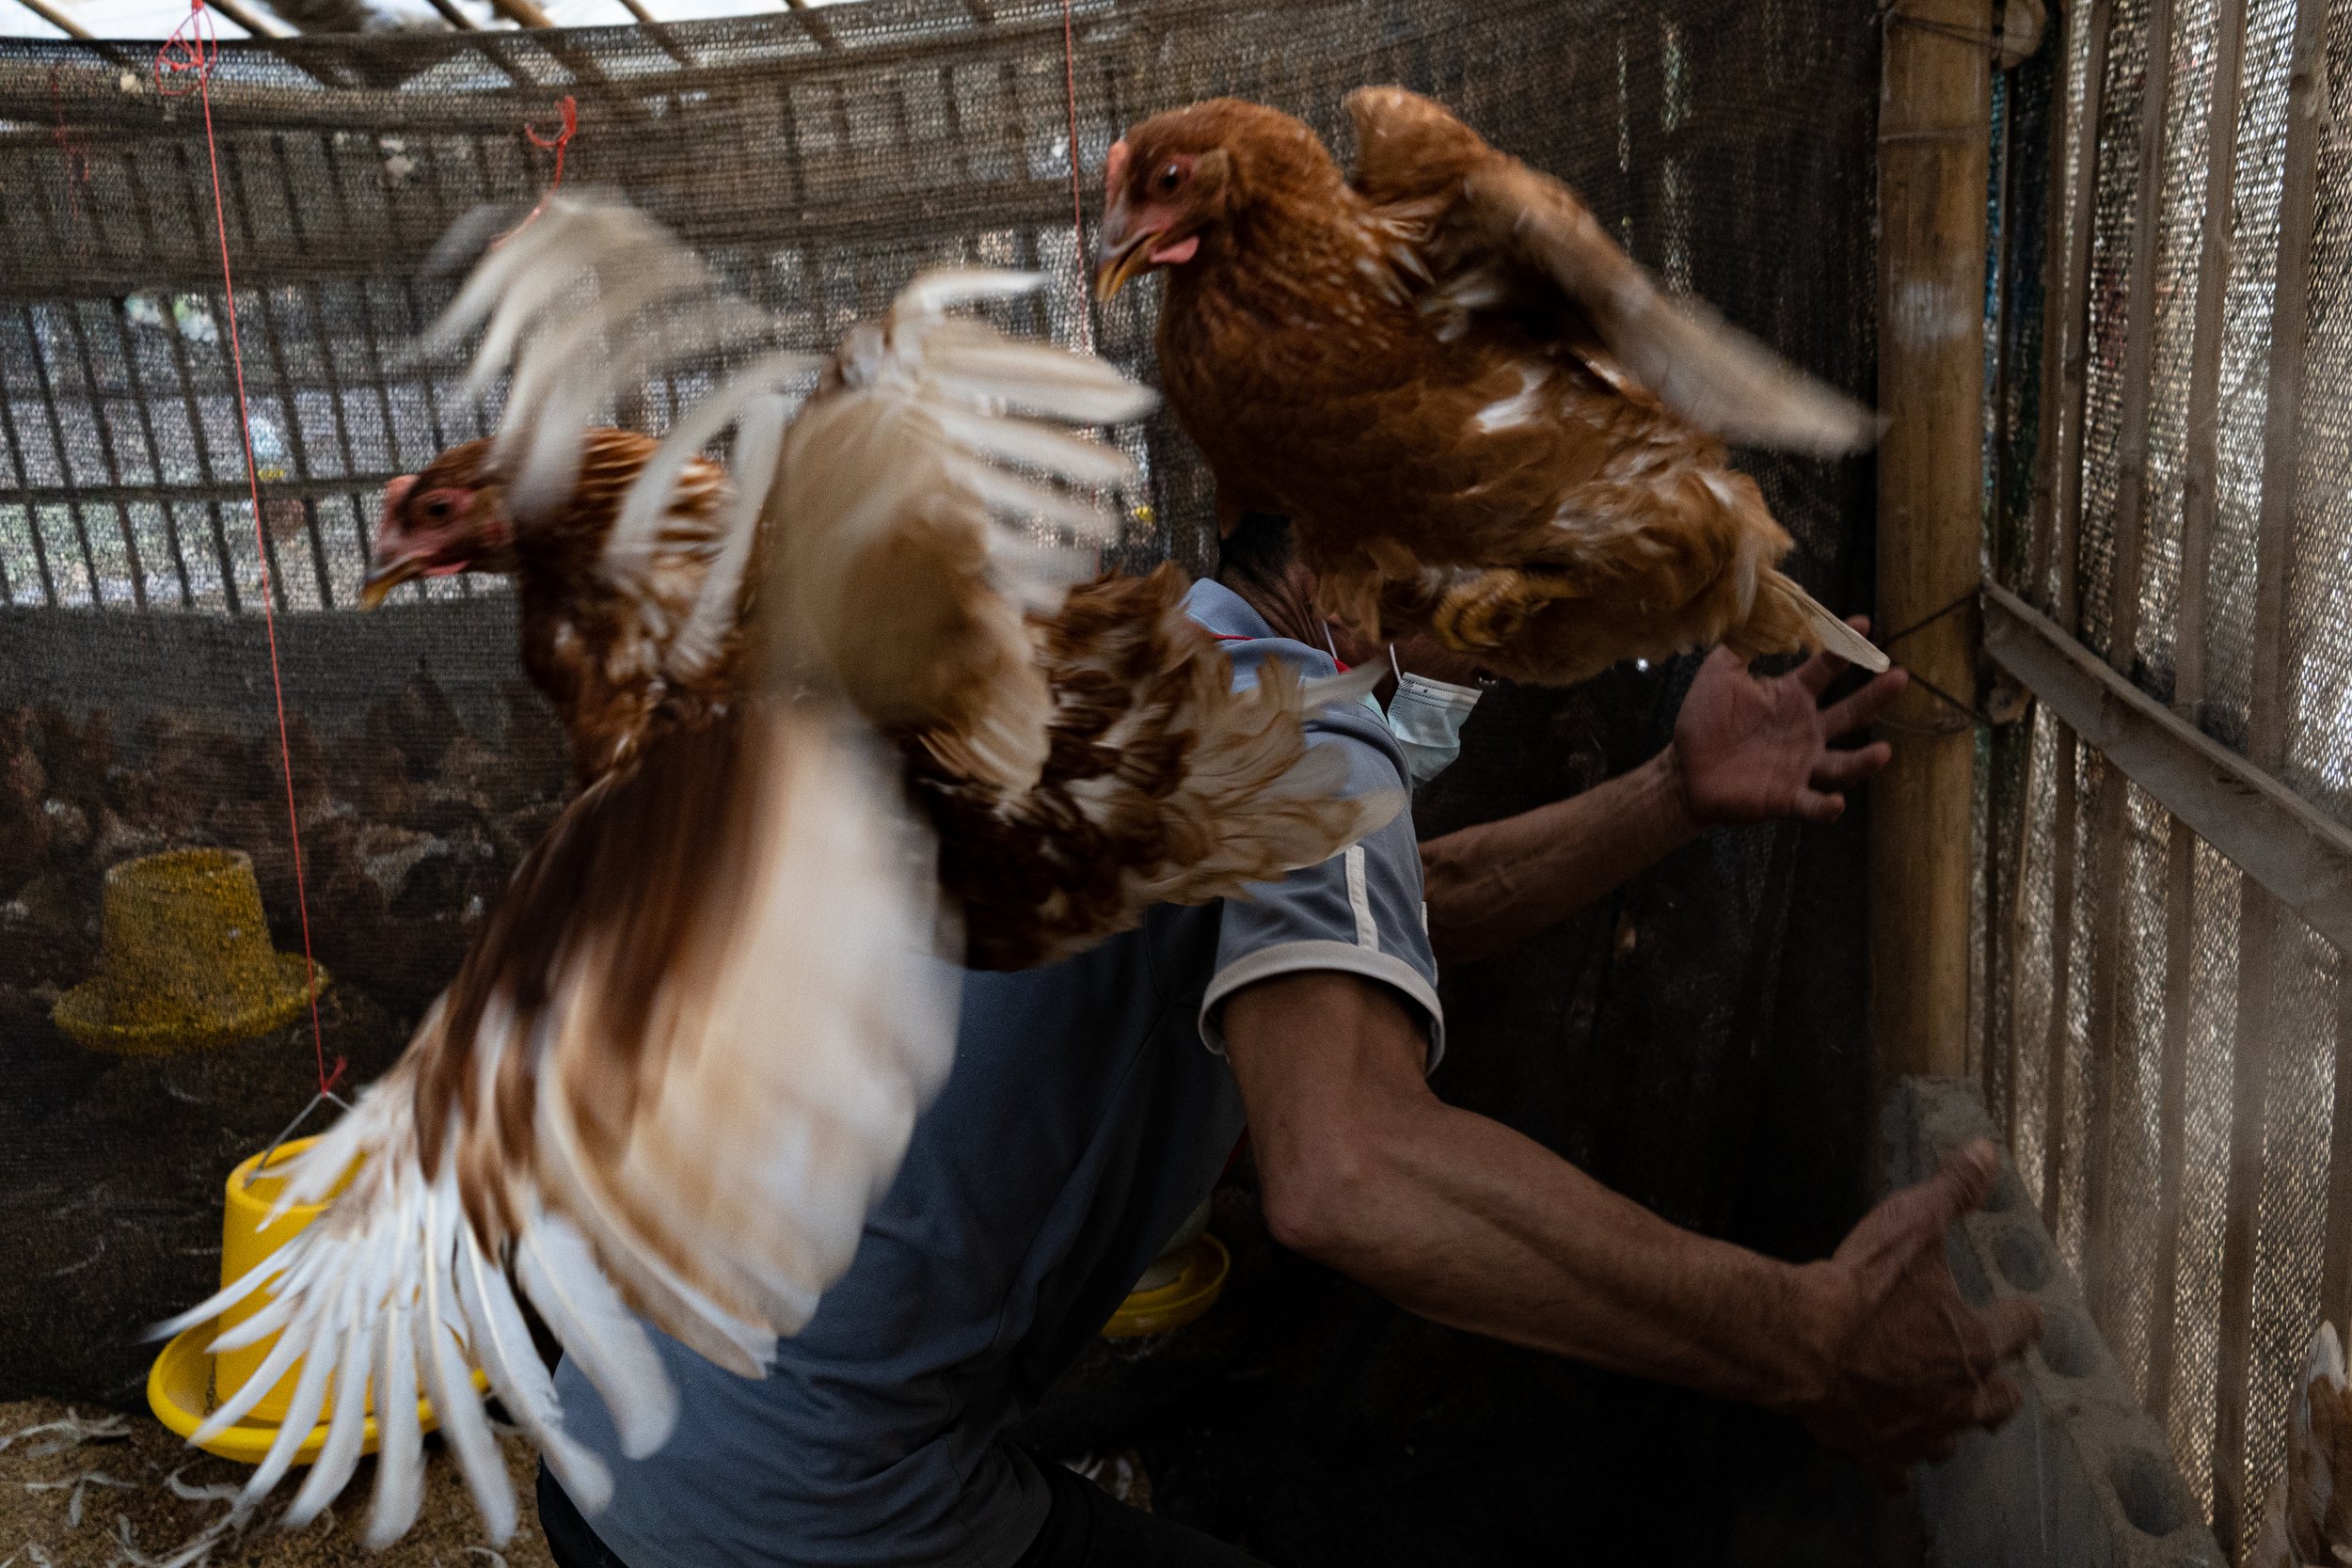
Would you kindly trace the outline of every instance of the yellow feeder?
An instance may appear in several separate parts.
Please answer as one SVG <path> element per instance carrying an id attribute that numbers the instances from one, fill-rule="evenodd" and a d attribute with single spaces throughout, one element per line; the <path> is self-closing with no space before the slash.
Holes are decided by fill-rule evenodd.
<path id="1" fill-rule="evenodd" d="M 1232 1265 L 1228 1249 L 1213 1235 L 1202 1233 L 1184 1249 L 1175 1279 L 1155 1289 L 1136 1291 L 1127 1296 L 1102 1332 L 1105 1338 L 1137 1338 L 1172 1331 L 1200 1318 L 1220 1296 Z"/>
<path id="2" fill-rule="evenodd" d="M 206 1347 L 222 1332 L 260 1311 L 273 1297 L 262 1289 L 226 1311 L 221 1318 L 198 1324 L 171 1339 L 151 1369 L 148 1382 L 148 1400 L 159 1421 L 183 1437 L 191 1436 L 214 1408 L 239 1390 L 269 1354 L 277 1336 L 215 1356 Z M 264 1223 L 282 1188 L 282 1177 L 264 1173 L 262 1153 L 240 1164 L 228 1180 L 221 1275 L 224 1288 L 257 1266 L 326 1210 L 325 1204 L 294 1205 L 272 1223 Z M 242 1463 L 260 1464 L 277 1439 L 302 1369 L 298 1359 L 244 1419 L 204 1445 L 207 1452 Z M 333 1403 L 331 1386 L 318 1423 L 297 1451 L 297 1463 L 311 1463 L 324 1445 Z M 307 1137 L 264 1152 L 271 1167 L 281 1164 L 317 1141 Z M 375 1418 L 370 1414 L 363 1426 L 363 1452 L 375 1452 L 379 1435 Z M 418 1406 L 422 1430 L 431 1432 L 437 1422 L 429 1402 L 419 1392 Z M 487 1387 L 485 1376 L 475 1371 L 476 1387 Z M 348 1184 L 352 1172 L 346 1172 L 336 1193 Z M 372 1384 L 367 1394 L 372 1412 L 374 1394 Z"/>
<path id="3" fill-rule="evenodd" d="M 1205 1197 L 1192 1212 L 1128 1294 L 1101 1333 L 1107 1338 L 1137 1338 L 1172 1331 L 1202 1316 L 1222 1293 L 1231 1266 L 1230 1253 L 1207 1229 L 1212 1205 Z"/>
<path id="4" fill-rule="evenodd" d="M 274 1031 L 295 1019 L 327 979 L 324 969 L 307 964 L 303 955 L 274 952 L 251 861 L 243 851 L 204 848 L 170 851 L 126 861 L 109 867 L 103 889 L 101 973 L 61 995 L 52 1010 L 56 1025 L 86 1047 L 117 1053 L 159 1055 L 197 1050 Z"/>

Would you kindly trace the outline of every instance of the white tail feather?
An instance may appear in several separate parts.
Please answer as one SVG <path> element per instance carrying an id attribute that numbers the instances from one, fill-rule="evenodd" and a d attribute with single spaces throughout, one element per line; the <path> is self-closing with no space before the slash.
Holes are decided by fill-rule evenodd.
<path id="1" fill-rule="evenodd" d="M 516 1252 L 517 1276 L 548 1326 L 569 1349 L 612 1415 L 624 1455 L 639 1459 L 657 1450 L 670 1437 L 677 1418 L 677 1397 L 647 1336 L 600 1271 L 593 1252 L 577 1228 L 560 1215 L 542 1212 L 518 1238 Z"/>
<path id="2" fill-rule="evenodd" d="M 364 1539 L 370 1550 L 381 1550 L 403 1536 L 420 1515 L 423 1498 L 422 1433 L 415 1392 L 419 1386 L 410 1308 L 397 1298 L 380 1324 L 373 1381 L 380 1435 L 377 1479 Z"/>
<path id="3" fill-rule="evenodd" d="M 1797 585 L 1784 578 L 1787 592 L 1795 599 L 1804 616 L 1824 649 L 1872 674 L 1883 672 L 1890 667 L 1889 656 Z"/>

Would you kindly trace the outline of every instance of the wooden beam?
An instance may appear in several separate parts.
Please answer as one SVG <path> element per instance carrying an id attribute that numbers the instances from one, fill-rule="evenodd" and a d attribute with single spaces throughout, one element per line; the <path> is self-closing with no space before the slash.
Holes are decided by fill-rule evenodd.
<path id="1" fill-rule="evenodd" d="M 542 8 L 532 0 L 490 0 L 492 7 L 499 14 L 521 27 L 529 29 L 548 29 L 553 26 L 552 21 Z"/>
<path id="2" fill-rule="evenodd" d="M 1996 662 L 2033 691 L 2052 711 L 2193 831 L 2239 865 L 2249 878 L 2338 947 L 2352 951 L 2352 832 L 2252 762 L 2191 727 L 2019 597 L 1995 584 L 1986 584 L 1986 649 Z"/>
<path id="3" fill-rule="evenodd" d="M 47 0 L 18 0 L 19 4 L 47 24 L 58 29 L 69 37 L 81 40 L 90 40 L 94 36 L 61 10 L 49 4 Z"/>
<path id="4" fill-rule="evenodd" d="M 1891 422 L 1878 452 L 1878 625 L 1894 632 L 1902 663 L 1947 693 L 1974 690 L 1976 629 L 1972 606 L 1943 613 L 1968 596 L 1979 574 L 1986 216 L 1991 102 L 1988 49 L 1994 0 L 1904 0 L 1886 25 L 1879 129 L 1880 285 L 1880 408 Z M 1870 815 L 1871 1031 L 1884 1072 L 1963 1074 L 1967 1059 L 1974 727 L 1915 686 L 1899 706 L 1905 729 L 1893 736 L 1895 759 L 1873 786 Z"/>

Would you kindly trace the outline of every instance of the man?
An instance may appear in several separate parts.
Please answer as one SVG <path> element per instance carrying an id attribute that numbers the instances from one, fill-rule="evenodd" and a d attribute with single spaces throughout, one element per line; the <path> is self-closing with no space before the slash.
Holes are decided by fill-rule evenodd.
<path id="1" fill-rule="evenodd" d="M 1710 825 L 1788 815 L 1835 817 L 1846 788 L 1884 766 L 1884 746 L 1835 752 L 1827 742 L 1869 721 L 1903 684 L 1892 673 L 1824 711 L 1817 701 L 1842 666 L 1823 657 L 1777 681 L 1757 681 L 1720 653 L 1701 669 L 1667 752 L 1643 768 L 1573 799 L 1417 847 L 1406 816 L 1329 862 L 1219 908 L 1155 910 L 1144 927 L 1046 971 L 967 975 L 957 1063 L 845 1275 L 765 1382 L 741 1381 L 665 1340 L 662 1354 L 692 1417 L 647 1461 L 623 1461 L 602 1405 L 568 1365 L 558 1377 L 579 1435 L 615 1469 L 613 1503 L 589 1523 L 543 1471 L 540 1513 L 558 1560 L 568 1568 L 888 1564 L 896 1568 L 1247 1568 L 1250 1558 L 1171 1521 L 1124 1509 L 1090 1484 L 1001 1440 L 1095 1332 L 1217 1176 L 1247 1119 L 1274 1236 L 1431 1319 L 1593 1363 L 1800 1414 L 1821 1437 L 1889 1470 L 1948 1450 L 1957 1431 L 2007 1418 L 2019 1395 L 1994 1370 L 2039 1331 L 2037 1311 L 2019 1297 L 1979 1315 L 1961 1302 L 1941 1259 L 1943 1228 L 1990 1187 L 1994 1157 L 1979 1147 L 1871 1212 L 1830 1260 L 1793 1266 L 1674 1228 L 1499 1123 L 1442 1104 L 1422 1081 L 1445 1047 L 1435 957 L 1471 959 L 1552 923 Z M 1188 605 L 1248 679 L 1267 657 L 1327 674 L 1342 650 L 1278 519 L 1251 518 L 1229 540 L 1217 580 L 1197 583 Z M 1354 788 L 1391 787 L 1443 762 L 1470 670 L 1431 649 L 1396 669 L 1424 724 L 1353 705 L 1316 718 L 1316 742 L 1346 749 Z"/>

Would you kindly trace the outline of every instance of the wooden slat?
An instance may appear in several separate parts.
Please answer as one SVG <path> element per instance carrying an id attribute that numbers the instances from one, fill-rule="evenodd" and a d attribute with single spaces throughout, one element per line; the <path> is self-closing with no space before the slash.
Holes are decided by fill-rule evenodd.
<path id="1" fill-rule="evenodd" d="M 1900 657 L 1928 683 L 1949 692 L 1973 689 L 1976 640 L 1974 615 L 1939 613 L 1966 596 L 1979 575 L 1982 452 L 1980 425 L 1951 411 L 1981 409 L 1990 92 L 1988 55 L 1979 41 L 1991 32 L 1992 0 L 1905 0 L 1900 25 L 1885 28 L 1879 132 L 1880 286 L 1880 408 L 1891 422 L 1878 451 L 1877 613 L 1882 626 L 1917 628 L 1901 642 Z M 1961 1074 L 1967 1065 L 1974 764 L 1973 728 L 1916 689 L 1905 695 L 1893 761 L 1873 786 L 1870 826 L 1871 1029 L 1883 1071 Z"/>
<path id="2" fill-rule="evenodd" d="M 2201 723 L 2207 661 L 2208 576 L 2217 507 L 2220 358 L 2229 284 L 2246 12 L 2245 0 L 2217 0 L 2210 35 L 2215 61 L 2206 132 L 2205 200 L 2201 219 L 2186 409 L 2180 589 L 2174 630 L 2173 712 L 2192 727 Z M 2174 817 L 2168 849 L 2166 1019 L 2159 1097 L 2159 1183 L 2156 1253 L 2150 1325 L 2148 1408 L 2161 1419 L 2168 1409 L 2176 1370 L 2181 1204 L 2185 1147 L 2185 1058 L 2193 980 L 2196 846 L 2185 824 Z"/>
<path id="3" fill-rule="evenodd" d="M 2215 1534 L 2233 1560 L 2245 1549 L 2250 1518 L 2246 1453 L 2252 1323 L 2251 1303 L 2256 1231 L 2263 1174 L 2263 1153 L 2279 907 L 2251 876 L 2242 877 L 2231 1136 L 2226 1187 L 2217 1364 L 2217 1408 L 2212 1476 Z"/>
<path id="4" fill-rule="evenodd" d="M 2153 276 L 2163 230 L 2161 210 L 2169 95 L 2172 0 L 2153 0 L 2148 13 L 2132 236 L 2124 298 L 2126 333 L 2118 449 L 2118 488 L 2109 588 L 2108 663 L 2128 679 L 2137 659 L 2141 576 L 2147 530 L 2148 454 L 2156 304 Z M 2113 1196 L 2114 1130 L 2128 1077 L 2122 1031 L 2122 992 L 2131 968 L 2122 931 L 2122 912 L 2127 897 L 2128 788 L 2111 768 L 2103 782 L 2095 832 L 2096 879 L 2090 980 L 2090 1062 L 2086 1149 L 2086 1296 L 2094 1319 L 2112 1342 L 2121 1338 L 2112 1311 L 2116 1297 Z"/>
<path id="5" fill-rule="evenodd" d="M 2290 73 L 2280 204 L 2280 244 L 2272 314 L 2261 504 L 2256 539 L 2256 590 L 2248 748 L 2249 759 L 2268 775 L 2277 773 L 2285 754 L 2286 679 L 2290 659 L 2284 626 L 2294 516 L 2298 499 L 2311 258 L 2317 184 L 2320 119 L 2328 88 L 2324 48 L 2328 0 L 2298 0 Z M 2218 1414 L 2215 1457 L 2216 1530 L 2226 1544 L 2239 1545 L 2249 1515 L 2245 1452 L 2253 1266 L 2251 1214 L 2259 1204 L 2263 1107 L 2261 1089 L 2271 1045 L 2279 901 L 2249 887 L 2243 906 L 2236 1048 L 2239 1084 L 2255 1089 L 2233 1105 L 2233 1142 L 2220 1307 L 2223 1326 L 2217 1384 Z"/>
<path id="6" fill-rule="evenodd" d="M 2206 197 L 2202 217 L 2185 436 L 2181 594 L 2175 637 L 2175 709 L 2192 723 L 2200 722 L 2207 663 L 2208 575 L 2217 511 L 2221 350 L 2227 320 L 2247 0 L 2217 0 L 2213 42 L 2215 56 L 2213 96 L 2207 125 Z"/>
<path id="7" fill-rule="evenodd" d="M 2180 1230 L 2185 1156 L 2185 1069 L 2195 970 L 2194 933 L 2196 837 L 2179 817 L 2168 818 L 2167 915 L 2165 1008 L 2158 1095 L 2156 1252 L 2153 1267 L 2146 1384 L 2140 1391 L 2143 1404 L 2161 1424 L 2168 1414 L 2176 1364 Z"/>
<path id="8" fill-rule="evenodd" d="M 2042 1219 L 2054 1238 L 2060 1233 L 2060 1207 L 2065 1171 L 2076 1152 L 2069 1136 L 2067 1060 L 2072 1022 L 2072 989 L 2078 862 L 2077 829 L 2079 773 L 2079 739 L 2056 705 L 2051 706 L 2058 720 L 2054 824 L 2051 852 L 2054 856 L 2049 1013 L 2045 1022 L 2044 1051 Z"/>
<path id="9" fill-rule="evenodd" d="M 2257 766 L 2189 726 L 2012 593 L 1986 585 L 1986 647 L 1991 656 L 2118 768 L 2339 948 L 2352 949 L 2352 832 Z"/>
<path id="10" fill-rule="evenodd" d="M 2059 623 L 2074 630 L 2078 613 L 2079 533 L 2086 420 L 2090 278 L 2096 198 L 2098 143 L 2112 11 L 2111 0 L 2091 0 L 2086 24 L 2090 33 L 2079 124 L 2070 126 L 2075 136 L 2075 165 L 2071 183 L 2066 281 L 2059 362 L 2059 441 L 2052 500 L 2052 552 L 2055 556 L 2056 588 L 2051 610 Z"/>

